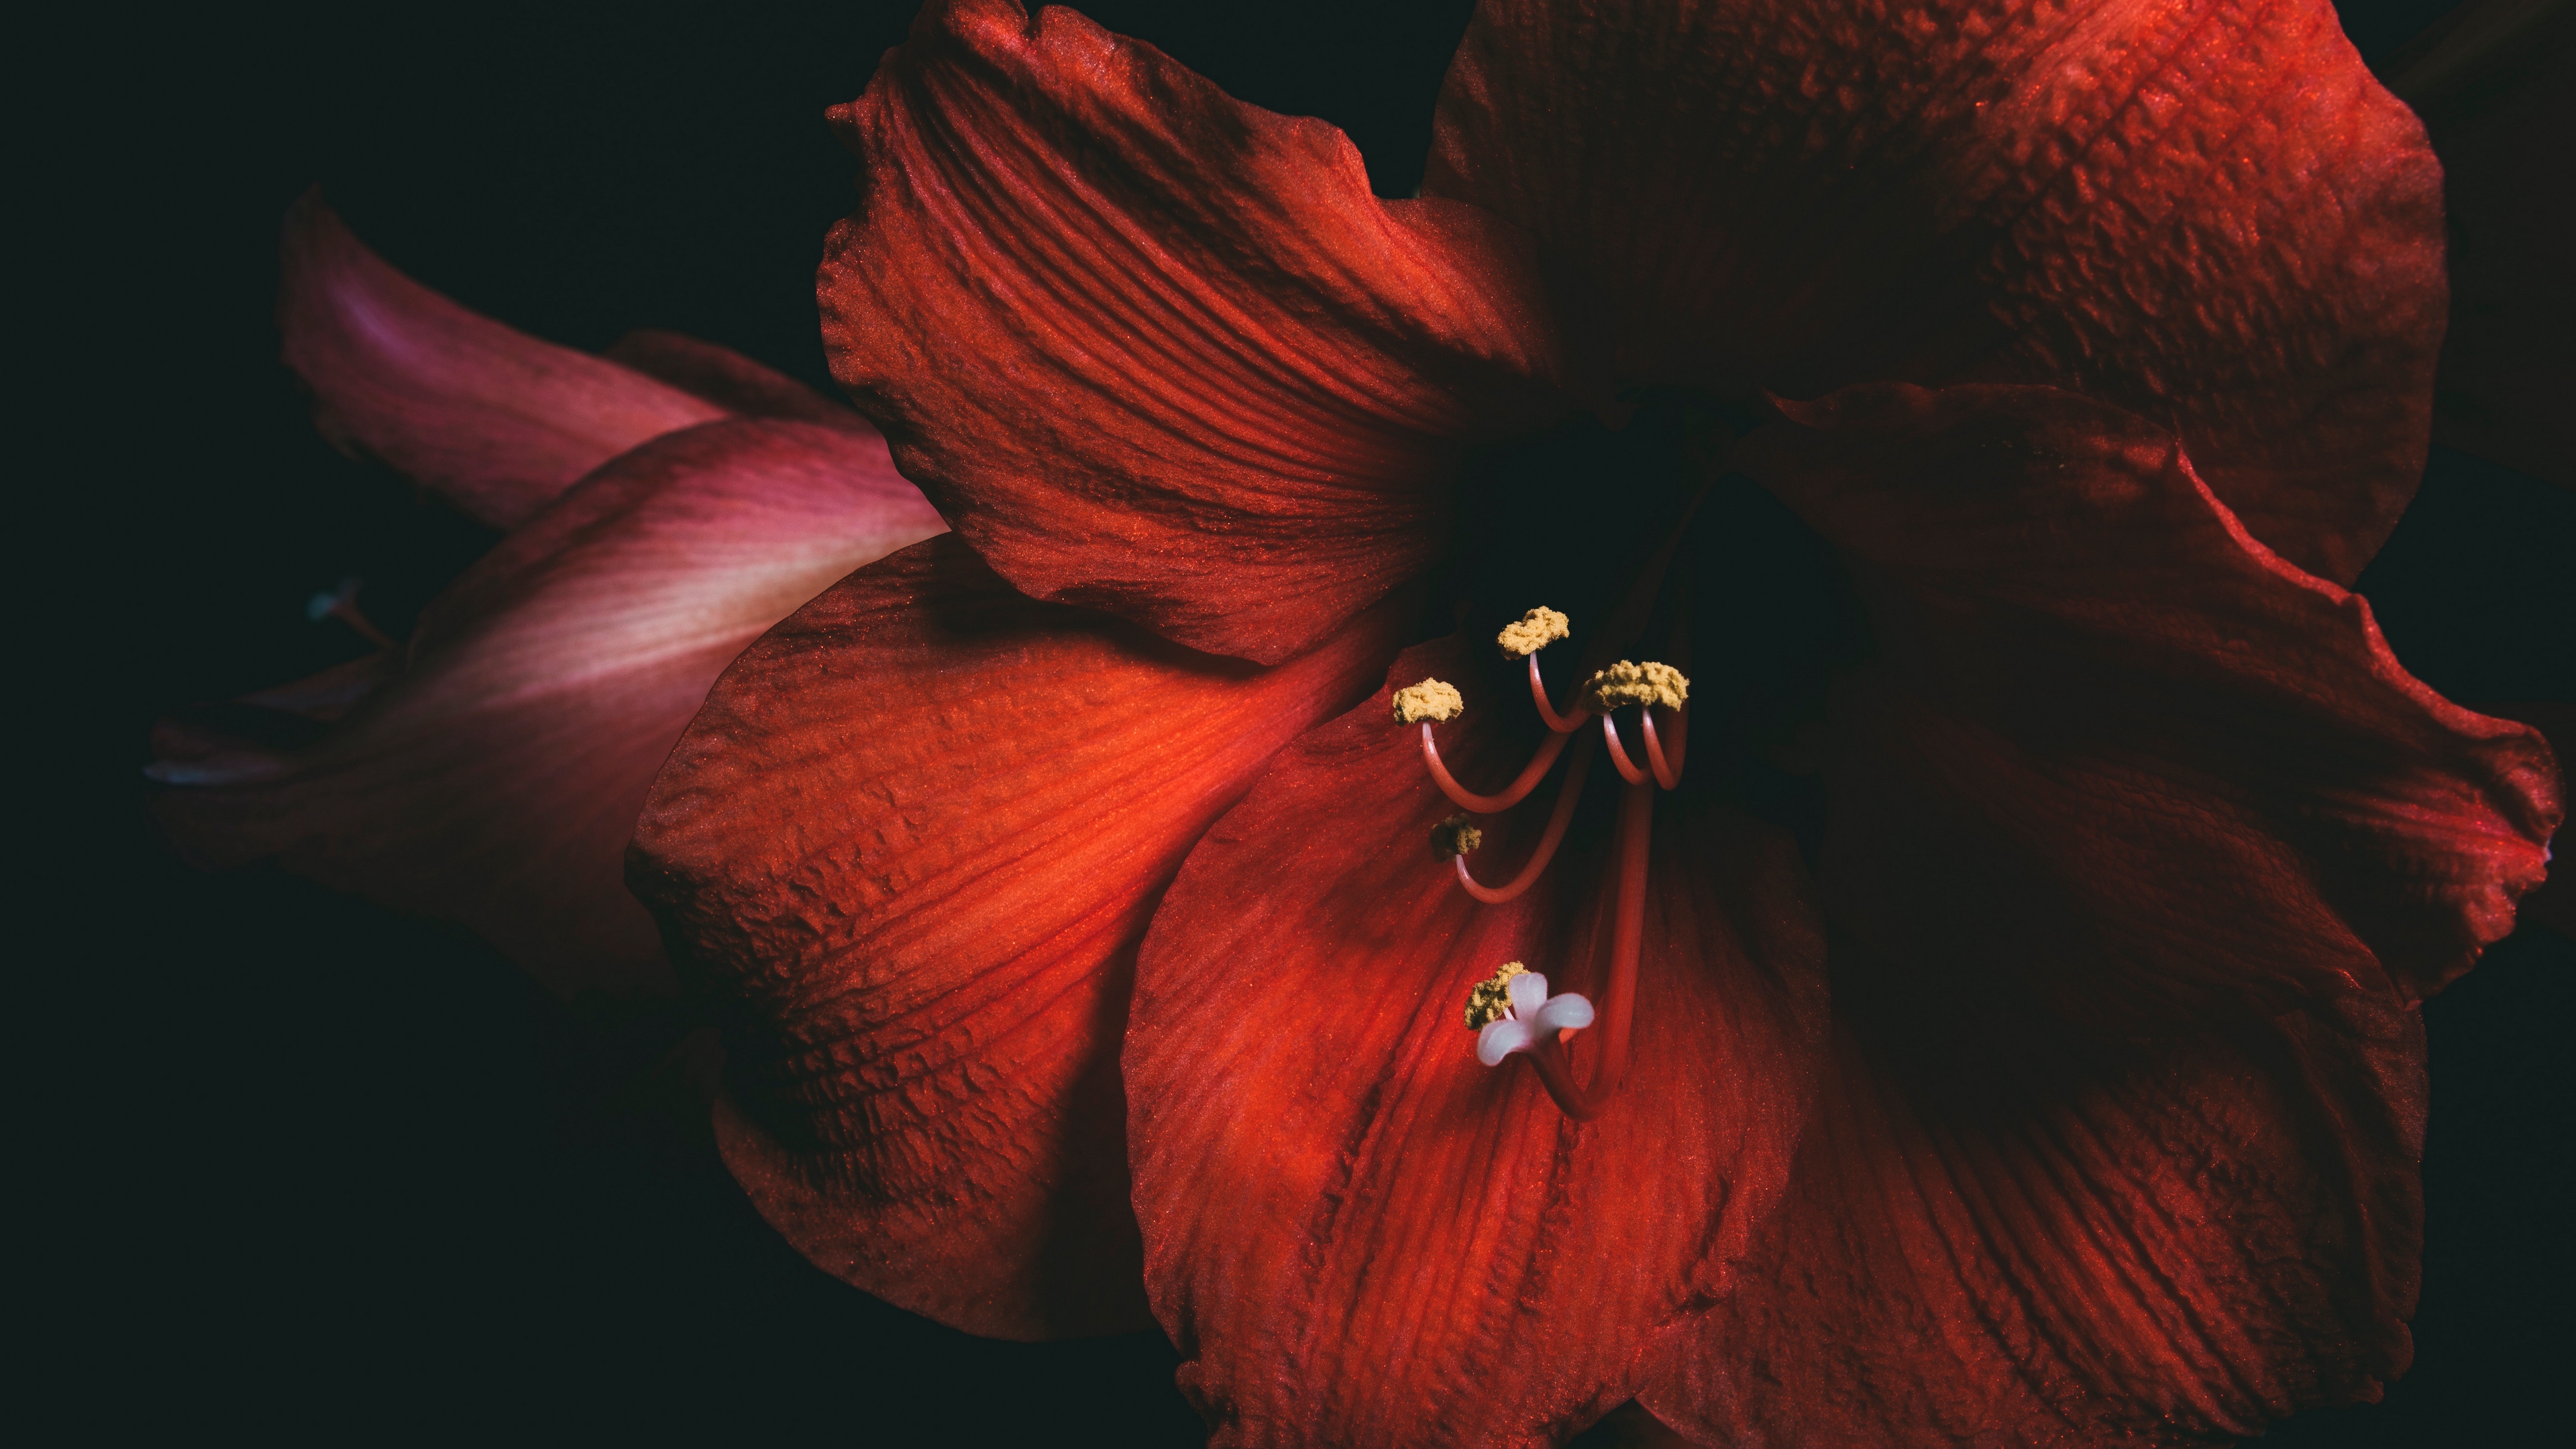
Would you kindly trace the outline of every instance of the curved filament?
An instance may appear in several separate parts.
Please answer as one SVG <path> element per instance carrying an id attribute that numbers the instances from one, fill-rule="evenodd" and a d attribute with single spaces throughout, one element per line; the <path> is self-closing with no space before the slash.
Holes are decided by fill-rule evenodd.
<path id="1" fill-rule="evenodd" d="M 1539 748 L 1514 781 L 1502 791 L 1491 796 L 1468 791 L 1455 780 L 1441 760 L 1429 720 L 1421 725 L 1421 748 L 1428 770 L 1444 793 L 1463 810 L 1481 814 L 1495 814 L 1507 809 L 1526 797 L 1547 772 L 1572 736 L 1552 733 Z"/>
<path id="2" fill-rule="evenodd" d="M 1550 730 L 1558 734 L 1566 734 L 1578 729 L 1590 712 L 1579 704 L 1564 714 L 1559 714 L 1552 706 L 1540 671 L 1537 654 L 1528 655 L 1528 670 L 1532 696 L 1540 717 Z"/>
<path id="3" fill-rule="evenodd" d="M 1687 706 L 1673 715 L 1673 743 L 1668 757 L 1659 738 L 1652 707 L 1641 710 L 1643 740 L 1650 768 L 1657 782 L 1666 790 L 1677 790 L 1685 757 L 1688 735 Z"/>
<path id="4" fill-rule="evenodd" d="M 1649 777 L 1646 772 L 1633 763 L 1621 741 L 1612 715 L 1606 713 L 1600 717 L 1612 764 L 1631 786 L 1645 785 Z"/>
<path id="5" fill-rule="evenodd" d="M 1528 860 L 1511 881 L 1500 887 L 1487 887 L 1477 882 L 1470 873 L 1465 854 L 1453 858 L 1458 881 L 1476 900 L 1489 904 L 1500 904 L 1522 895 L 1542 873 L 1564 837 L 1578 803 L 1588 770 L 1590 755 L 1588 748 L 1578 744 L 1569 764 L 1541 839 Z"/>

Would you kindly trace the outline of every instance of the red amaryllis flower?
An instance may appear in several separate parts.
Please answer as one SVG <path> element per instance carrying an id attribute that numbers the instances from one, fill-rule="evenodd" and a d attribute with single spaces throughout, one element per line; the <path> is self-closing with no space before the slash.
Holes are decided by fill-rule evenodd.
<path id="1" fill-rule="evenodd" d="M 837 124 L 863 161 L 860 209 L 834 233 L 819 287 L 836 373 L 956 531 L 860 568 L 736 659 L 654 783 L 629 877 L 724 1004 L 730 1063 L 719 1140 L 764 1215 L 821 1266 L 903 1305 L 979 1332 L 1034 1337 L 1158 1321 L 1187 1356 L 1181 1382 L 1230 1443 L 1543 1443 L 1630 1397 L 1713 1442 L 1843 1444 L 2189 1442 L 2376 1390 L 2408 1357 L 2423 1059 L 2413 1007 L 2506 931 L 2561 816 L 2555 765 L 2533 731 L 2447 705 L 2397 667 L 2349 584 L 2402 509 L 2421 465 L 2443 304 L 2438 173 L 2414 119 L 2369 80 L 2325 7 L 1486 4 L 1449 75 L 1425 198 L 1384 203 L 1331 129 L 1241 106 L 1157 53 L 1060 10 L 936 3 Z M 1406 650 L 1425 588 L 1461 631 Z M 1572 669 L 1524 662 L 1557 622 Z"/>
<path id="2" fill-rule="evenodd" d="M 764 1211 L 828 1269 L 951 1322 L 1028 1337 L 1159 1318 L 1192 1357 L 1187 1382 L 1235 1441 L 1548 1440 L 1633 1391 L 1687 1429 L 1775 1444 L 2184 1439 L 2365 1389 L 2404 1361 L 2420 1065 L 2407 1003 L 2500 931 L 2555 816 L 2549 764 L 2525 734 L 2434 702 L 2381 651 L 2345 584 L 2411 486 L 2434 287 L 2422 152 L 2316 13 L 1942 13 L 1924 22 L 1749 7 L 1564 21 L 1489 9 L 1452 84 L 1432 202 L 1378 205 L 1328 129 L 1262 115 L 1071 17 L 938 9 L 847 121 L 872 165 L 826 284 L 842 371 L 962 529 L 853 574 L 739 659 L 656 789 L 638 879 L 726 1003 L 735 1061 L 725 1150 Z M 536 525 L 412 654 L 413 687 L 290 749 L 311 690 L 176 736 L 165 767 L 221 847 L 278 816 L 326 822 L 251 841 L 385 891 L 474 858 L 430 909 L 602 858 L 610 827 L 537 860 L 474 819 L 385 852 L 370 833 L 447 818 L 396 788 L 360 823 L 347 794 L 441 743 L 411 710 L 519 699 L 437 645 L 542 634 L 549 682 L 578 650 L 535 606 L 652 602 L 654 589 L 580 589 L 754 501 L 718 486 L 690 527 Z M 371 450 L 470 488 L 510 454 L 567 453 L 569 477 L 651 430 L 591 418 L 636 381 L 542 350 L 572 408 L 446 370 L 446 389 L 496 403 L 404 432 L 404 387 L 379 388 Z M 1624 704 L 1604 736 L 1570 688 L 1620 655 L 1686 666 L 1687 710 Z M 1486 1071 L 1460 1009 L 1511 1000 L 1507 958 L 1538 966 L 1564 1007 L 1526 999 L 1483 1044 L 1536 1048 Z M 1544 749 L 1562 760 L 1457 863 L 1454 817 Z M 1572 614 L 1538 681 L 1483 641 L 1538 602 Z M 434 804 L 528 795 L 491 729 Z M 1429 675 L 1458 687 L 1464 717 L 1396 728 L 1390 699 Z M 529 914 L 525 957 L 618 941 L 609 894 L 594 926 L 556 933 Z M 1416 627 L 1421 593 L 1474 624 L 1380 669 Z M 640 364 L 745 414 L 763 411 L 694 372 Z M 517 716 L 541 724 L 593 696 L 562 687 Z M 455 442 L 535 422 L 542 438 L 495 450 Z"/>

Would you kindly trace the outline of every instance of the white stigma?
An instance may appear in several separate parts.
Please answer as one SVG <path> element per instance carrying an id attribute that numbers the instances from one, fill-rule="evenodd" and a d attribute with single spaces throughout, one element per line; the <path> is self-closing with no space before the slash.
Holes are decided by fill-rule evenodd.
<path id="1" fill-rule="evenodd" d="M 1477 1053 L 1480 1062 L 1489 1067 L 1497 1066 L 1511 1054 L 1531 1049 L 1560 1030 L 1586 1028 L 1594 1022 L 1594 1005 L 1581 994 L 1548 995 L 1545 975 L 1526 971 L 1510 978 L 1508 1014 L 1483 1026 L 1478 1034 Z"/>

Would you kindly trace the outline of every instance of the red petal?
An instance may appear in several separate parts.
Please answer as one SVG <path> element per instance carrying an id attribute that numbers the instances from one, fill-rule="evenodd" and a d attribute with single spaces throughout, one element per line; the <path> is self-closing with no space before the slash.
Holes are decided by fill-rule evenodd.
<path id="1" fill-rule="evenodd" d="M 2516 921 L 2518 929 L 2538 923 L 2576 940 L 2576 858 L 2560 851 L 2551 861 L 2546 882 L 2518 902 Z M 2531 701 L 2481 705 L 2482 711 L 2499 717 L 2521 721 L 2540 731 L 2552 750 L 2564 778 L 2568 761 L 2576 760 L 2576 702 Z"/>
<path id="2" fill-rule="evenodd" d="M 1116 1058 L 1138 938 L 1184 854 L 1279 746 L 1373 682 L 1392 650 L 1392 610 L 1376 610 L 1310 654 L 1271 670 L 1187 652 L 1124 622 L 1016 595 L 955 538 L 939 538 L 856 573 L 773 630 L 727 671 L 661 774 L 637 834 L 631 879 L 693 961 L 730 998 L 728 1104 L 718 1119 L 726 1159 L 769 1221 L 816 1264 L 896 1304 L 973 1332 L 1006 1337 L 1068 1336 L 1144 1325 Z"/>
<path id="3" fill-rule="evenodd" d="M 731 421 L 660 438 L 586 479 L 473 567 L 425 613 L 405 667 L 370 661 L 244 703 L 340 724 L 297 749 L 172 727 L 161 734 L 155 807 L 185 848 L 214 865 L 276 855 L 299 872 L 405 909 L 462 922 L 494 942 L 559 994 L 667 992 L 673 988 L 651 920 L 622 885 L 622 852 L 653 775 L 719 671 L 754 636 L 849 568 L 942 527 L 874 440 L 798 423 Z"/>
<path id="4" fill-rule="evenodd" d="M 1475 906 L 1429 849 L 1429 827 L 1453 809 L 1425 775 L 1415 731 L 1391 725 L 1387 692 L 1300 740 L 1191 856 L 1146 940 L 1125 1056 L 1137 1203 L 1155 1312 L 1187 1357 L 1180 1381 L 1229 1444 L 1517 1445 L 1556 1442 L 1637 1391 L 1640 1353 L 1654 1332 L 1717 1289 L 1785 1175 L 1826 1024 L 1821 945 L 1786 837 L 1713 805 L 1658 814 L 1631 1072 L 1621 1099 L 1590 1125 L 1566 1120 L 1523 1064 L 1482 1067 L 1461 1017 L 1470 987 L 1512 958 L 1548 975 L 1552 990 L 1600 993 L 1589 958 L 1606 952 L 1606 821 L 1580 821 L 1539 886 L 1503 907 Z M 1508 691 L 1443 730 L 1444 752 L 1471 778 L 1504 778 L 1520 759 L 1486 722 L 1512 707 Z M 1474 676 L 1453 640 L 1408 652 L 1389 685 L 1435 674 L 1472 690 Z M 1479 859 L 1518 862 L 1540 809 L 1495 819 Z"/>
<path id="5" fill-rule="evenodd" d="M 1519 238 L 1457 203 L 1382 202 L 1370 195 L 1359 155 L 1335 129 L 1239 104 L 1158 52 L 1059 8 L 1028 17 L 1012 0 L 956 0 L 929 6 L 860 99 L 832 116 L 865 167 L 860 210 L 833 231 L 818 284 L 835 375 L 892 440 L 900 463 L 993 567 L 1029 595 L 1110 610 L 1191 646 L 1275 663 L 1428 566 L 1443 543 L 1452 470 L 1463 444 L 1519 430 L 1547 411 L 1555 343 Z"/>
<path id="6" fill-rule="evenodd" d="M 1953 1446 L 2200 1446 L 2252 1434 L 2299 1407 L 2371 1398 L 2408 1364 L 2422 1221 L 2417 1175 L 2426 1088 L 2420 1022 L 2382 995 L 2361 995 L 2273 1020 L 2251 1015 L 2162 1038 L 2084 1028 L 2005 1005 L 1904 989 L 1902 961 L 1858 964 L 1836 944 L 1836 1071 L 1798 1153 L 1793 1187 L 1722 1300 L 1644 1402 L 1674 1428 L 1742 1449 L 1949 1449 Z"/>
<path id="7" fill-rule="evenodd" d="M 524 522 L 592 469 L 659 434 L 726 416 L 723 409 L 614 363 L 533 339 L 463 308 L 405 277 L 363 246 L 312 192 L 291 207 L 283 231 L 278 315 L 286 361 L 314 394 L 317 426 L 342 447 L 366 450 L 484 523 L 506 530 Z"/>
<path id="8" fill-rule="evenodd" d="M 679 333 L 655 329 L 635 329 L 607 348 L 603 356 L 638 372 L 681 389 L 736 415 L 785 418 L 834 426 L 874 436 L 876 431 L 847 406 L 827 398 L 800 382 L 725 347 Z"/>
<path id="9" fill-rule="evenodd" d="M 1966 0 L 1898 13 L 1875 4 L 1797 0 L 1495 0 L 1479 7 L 1445 89 L 1426 191 L 1474 201 L 1528 227 L 1596 291 L 1618 329 L 1626 378 L 1808 395 L 1868 379 L 2041 381 L 2107 399 L 2178 431 L 2218 492 L 2257 535 L 2304 567 L 2348 584 L 2384 538 L 2414 490 L 2425 456 L 2432 367 L 2444 317 L 2440 174 L 2415 119 L 2368 77 L 2325 0 L 2253 5 L 2114 0 L 2068 8 Z"/>
<path id="10" fill-rule="evenodd" d="M 2563 814 L 2556 769 L 2536 732 L 2448 705 L 2397 665 L 2361 600 L 2262 549 L 2204 487 L 2169 435 L 2109 406 L 2046 389 L 1966 386 L 1935 393 L 1890 384 L 1842 392 L 1746 439 L 1735 458 L 1837 546 L 1859 578 L 1887 659 L 1836 699 L 1824 884 L 1838 927 L 1931 973 L 2041 993 L 2065 1010 L 2193 1016 L 2251 993 L 2273 1012 L 2324 993 L 2395 983 L 2411 999 L 2432 993 L 2511 929 L 2514 898 L 2540 882 L 2545 842 Z"/>
<path id="11" fill-rule="evenodd" d="M 2576 233 L 2576 187 L 2565 184 L 2567 137 L 2576 134 L 2576 10 L 2518 0 L 2477 0 L 2460 6 L 2381 70 L 2392 90 L 2420 113 L 2443 165 L 2450 242 L 2451 311 L 2436 383 L 2434 431 L 2438 441 L 2576 488 L 2576 354 L 2567 343 L 2576 326 L 2576 302 L 2567 283 L 2567 240 Z"/>

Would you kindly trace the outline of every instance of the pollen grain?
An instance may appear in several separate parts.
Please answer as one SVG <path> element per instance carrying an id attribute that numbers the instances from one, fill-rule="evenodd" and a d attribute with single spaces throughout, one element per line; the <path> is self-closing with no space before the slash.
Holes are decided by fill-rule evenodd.
<path id="1" fill-rule="evenodd" d="M 1679 709 L 1688 697 L 1688 680 L 1676 668 L 1657 662 L 1637 662 L 1622 660 L 1594 674 L 1584 685 L 1581 698 L 1594 709 L 1604 714 L 1626 705 L 1658 705 L 1668 709 Z"/>
<path id="2" fill-rule="evenodd" d="M 1555 640 L 1569 637 L 1571 623 L 1566 615 L 1544 606 L 1530 609 L 1520 621 L 1505 626 L 1497 635 L 1497 643 L 1506 655 L 1520 657 L 1534 654 Z"/>
<path id="3" fill-rule="evenodd" d="M 1463 812 L 1449 816 L 1431 828 L 1431 844 L 1435 857 L 1444 861 L 1471 853 L 1482 846 L 1482 831 L 1470 822 L 1470 817 Z"/>
<path id="4" fill-rule="evenodd" d="M 1509 1012 L 1509 981 L 1527 970 L 1521 961 L 1511 961 L 1503 964 L 1495 974 L 1471 988 L 1465 1009 L 1465 1023 L 1470 1031 L 1478 1031 L 1491 1022 L 1503 1019 Z"/>
<path id="5" fill-rule="evenodd" d="M 1455 686 L 1434 678 L 1426 678 L 1418 683 L 1395 691 L 1392 697 L 1392 712 L 1395 723 L 1409 725 L 1426 720 L 1447 721 L 1463 713 L 1463 697 Z"/>

